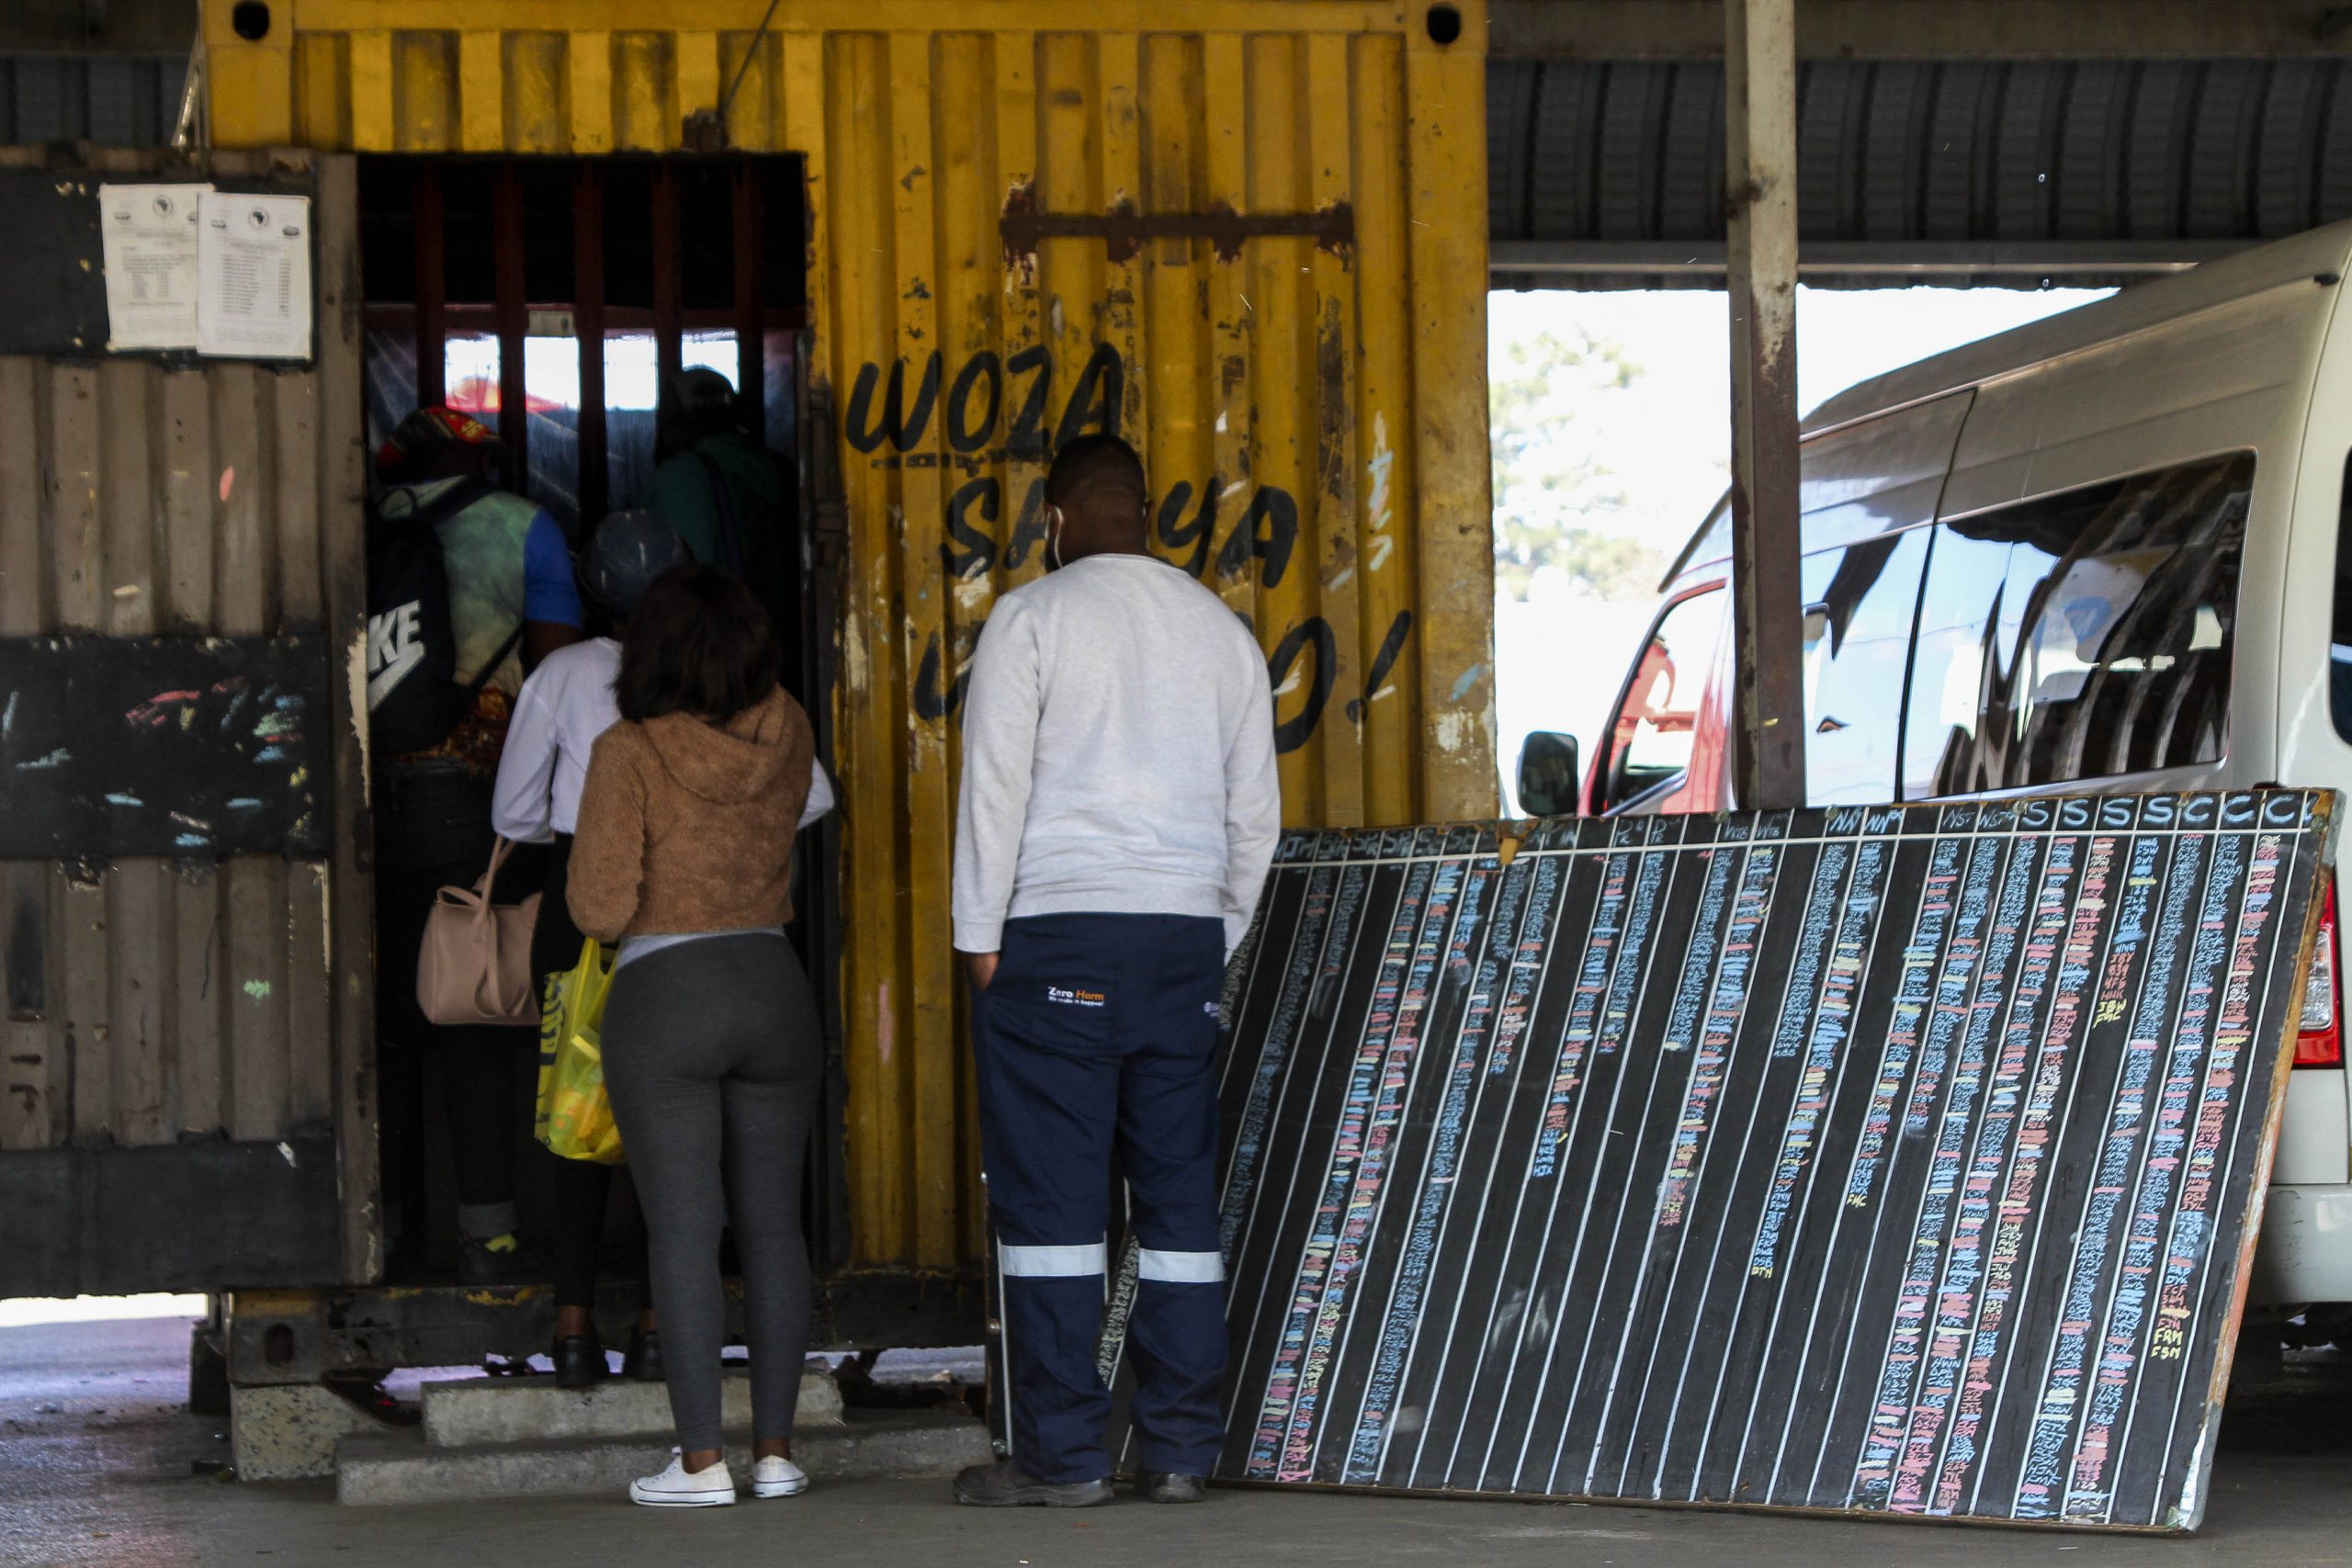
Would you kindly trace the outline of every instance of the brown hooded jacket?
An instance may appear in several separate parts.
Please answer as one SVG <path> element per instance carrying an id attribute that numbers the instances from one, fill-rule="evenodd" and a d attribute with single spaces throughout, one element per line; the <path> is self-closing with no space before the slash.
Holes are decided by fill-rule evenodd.
<path id="1" fill-rule="evenodd" d="M 789 886 L 792 850 L 809 782 L 815 738 L 799 704 L 781 689 L 718 727 L 684 713 L 615 725 L 596 739 L 584 785 L 569 869 L 568 906 L 582 932 L 609 943 L 630 936 L 755 930 L 783 924 L 792 917 Z"/>

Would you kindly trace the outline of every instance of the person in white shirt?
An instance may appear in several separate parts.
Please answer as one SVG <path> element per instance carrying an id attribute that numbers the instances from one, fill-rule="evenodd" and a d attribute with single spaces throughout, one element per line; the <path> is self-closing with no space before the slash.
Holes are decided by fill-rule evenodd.
<path id="1" fill-rule="evenodd" d="M 1196 1502 L 1223 1442 L 1220 1394 L 1226 1359 L 1213 1061 L 1225 964 L 1250 922 L 1281 826 L 1271 691 L 1264 657 L 1246 626 L 1198 581 L 1148 551 L 1146 477 L 1136 451 L 1115 436 L 1095 434 L 1064 446 L 1046 479 L 1049 574 L 997 602 L 976 655 L 962 718 L 963 758 L 953 886 L 954 940 L 969 975 L 985 1169 L 1003 1290 L 1012 1454 L 958 1475 L 956 1497 L 966 1505 L 1085 1506 L 1109 1501 L 1108 1393 L 1096 1371 L 1114 1149 L 1128 1183 L 1140 1253 L 1139 1291 L 1129 1332 L 1138 1376 L 1130 1411 L 1140 1439 L 1138 1491 L 1155 1502 Z"/>
<path id="2" fill-rule="evenodd" d="M 622 662 L 618 636 L 646 589 L 666 571 L 694 559 L 681 536 L 650 512 L 614 513 L 594 531 L 580 567 L 583 587 L 612 621 L 611 634 L 559 649 L 537 666 L 516 696 L 494 787 L 492 821 L 498 834 L 518 842 L 550 843 L 548 875 L 533 935 L 532 964 L 543 990 L 548 976 L 572 970 L 586 941 L 570 917 L 566 897 L 571 842 L 594 742 L 620 718 L 613 688 Z M 610 1369 L 592 1316 L 597 1257 L 610 1190 L 612 1167 L 548 1156 L 557 1222 L 548 1250 L 557 1319 L 551 1355 L 560 1386 L 582 1387 L 602 1380 Z M 645 1382 L 662 1379 L 659 1337 L 650 1309 L 641 1312 L 624 1359 L 624 1374 Z M 821 765 L 814 762 L 802 827 L 831 811 L 835 799 Z"/>
<path id="3" fill-rule="evenodd" d="M 585 940 L 570 919 L 564 896 L 571 841 L 588 758 L 595 738 L 619 719 L 611 685 L 619 667 L 619 643 L 608 635 L 559 649 L 537 666 L 517 694 L 493 791 L 492 826 L 500 836 L 520 842 L 550 844 L 547 881 L 533 934 L 532 966 L 543 992 L 549 976 L 570 972 L 579 961 Z M 550 1353 L 559 1386 L 577 1389 L 603 1381 L 610 1368 L 593 1319 L 597 1258 L 612 1183 L 611 1166 L 557 1157 L 542 1149 L 553 1216 L 547 1251 L 558 1315 Z M 682 538 L 649 513 L 627 512 L 609 514 L 593 535 L 581 564 L 582 581 L 618 631 L 648 585 L 666 569 L 691 559 Z M 660 1345 L 649 1298 L 644 1295 L 624 1360 L 624 1374 L 640 1381 L 662 1380 Z M 641 1261 L 636 1270 L 642 1289 L 646 1272 Z"/>

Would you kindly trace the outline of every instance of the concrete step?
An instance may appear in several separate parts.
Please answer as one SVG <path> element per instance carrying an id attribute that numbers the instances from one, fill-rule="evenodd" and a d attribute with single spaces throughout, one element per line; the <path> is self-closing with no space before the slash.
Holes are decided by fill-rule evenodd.
<path id="1" fill-rule="evenodd" d="M 658 1472 L 668 1461 L 668 1437 L 594 1438 L 439 1448 L 427 1442 L 422 1428 L 383 1428 L 346 1436 L 336 1445 L 337 1501 L 354 1505 L 426 1503 L 530 1495 L 624 1494 L 630 1479 Z M 818 1485 L 842 1479 L 947 1477 L 966 1465 L 986 1461 L 992 1456 L 984 1425 L 972 1416 L 948 1414 L 853 1411 L 839 1425 L 795 1430 L 794 1458 Z M 741 1499 L 748 1501 L 749 1431 L 727 1434 Z"/>
<path id="2" fill-rule="evenodd" d="M 463 1448 L 502 1443 L 646 1437 L 672 1433 L 673 1424 L 665 1384 L 614 1377 L 585 1390 L 558 1388 L 551 1375 L 525 1377 L 492 1377 L 426 1382 L 421 1390 L 425 1441 L 435 1448 Z M 811 1371 L 802 1376 L 797 1407 L 796 1430 L 841 1426 L 843 1410 L 837 1384 L 828 1373 Z M 722 1379 L 722 1421 L 727 1429 L 749 1429 L 752 1417 L 749 1373 L 739 1367 Z"/>

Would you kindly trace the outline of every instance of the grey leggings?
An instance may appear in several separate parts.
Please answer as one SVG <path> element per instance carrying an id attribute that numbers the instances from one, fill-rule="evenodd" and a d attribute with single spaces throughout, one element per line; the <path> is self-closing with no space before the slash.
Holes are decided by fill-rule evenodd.
<path id="1" fill-rule="evenodd" d="M 800 1216 L 803 1157 L 823 1074 L 820 1032 L 807 976 L 785 938 L 739 933 L 663 948 L 629 962 L 614 976 L 602 1029 L 607 1086 L 647 1224 L 653 1301 L 662 1326 L 669 1393 L 681 1447 L 689 1451 L 722 1447 L 720 1364 L 725 1313 L 718 1255 L 722 1227 L 731 1217 L 745 1290 L 755 1440 L 789 1438 L 808 1332 L 813 1288 Z"/>

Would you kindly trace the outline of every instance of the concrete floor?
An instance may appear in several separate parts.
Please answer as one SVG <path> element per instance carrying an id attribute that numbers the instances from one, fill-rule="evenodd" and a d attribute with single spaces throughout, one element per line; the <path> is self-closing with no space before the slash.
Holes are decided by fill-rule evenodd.
<path id="1" fill-rule="evenodd" d="M 2278 1378 L 2233 1395 L 2205 1530 L 2187 1541 L 1637 1509 L 1221 1491 L 1204 1506 L 1178 1512 L 1134 1504 L 1075 1514 L 959 1510 L 937 1483 L 876 1483 L 820 1488 L 800 1498 L 679 1517 L 632 1508 L 616 1497 L 370 1510 L 338 1508 L 325 1485 L 234 1485 L 198 1472 L 226 1459 L 225 1424 L 184 1411 L 185 1323 L 164 1320 L 0 1328 L 0 1563 L 53 1565 L 287 1564 L 290 1568 L 409 1568 L 439 1563 L 522 1568 L 763 1562 L 935 1564 L 949 1568 L 1035 1565 L 1466 1562 L 1474 1568 L 1694 1568 L 1784 1564 L 1827 1568 L 1898 1563 L 1998 1565 L 2347 1565 L 2352 1555 L 2352 1359 L 2329 1352 L 2294 1358 Z"/>

